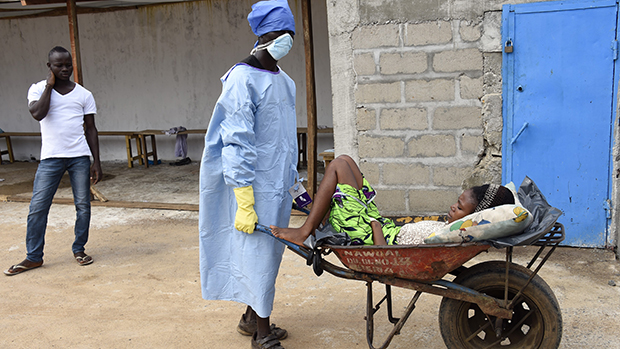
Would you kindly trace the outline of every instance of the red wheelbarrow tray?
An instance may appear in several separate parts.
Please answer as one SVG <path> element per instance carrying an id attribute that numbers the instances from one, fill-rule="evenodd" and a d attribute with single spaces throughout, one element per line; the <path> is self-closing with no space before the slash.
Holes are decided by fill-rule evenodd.
<path id="1" fill-rule="evenodd" d="M 434 281 L 440 279 L 448 273 L 459 267 L 480 253 L 489 249 L 492 245 L 482 242 L 423 245 L 397 245 L 385 246 L 369 245 L 347 246 L 325 245 L 324 247 L 332 250 L 344 266 L 354 271 L 371 274 L 398 277 L 404 279 L 422 281 Z"/>

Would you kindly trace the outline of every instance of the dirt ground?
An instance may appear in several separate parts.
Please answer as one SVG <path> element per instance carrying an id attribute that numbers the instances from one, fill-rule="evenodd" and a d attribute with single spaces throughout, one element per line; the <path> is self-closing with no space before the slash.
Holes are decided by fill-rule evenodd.
<path id="1" fill-rule="evenodd" d="M 0 274 L 0 330 L 0 348 L 250 348 L 249 338 L 240 335 L 234 330 L 245 306 L 231 302 L 202 300 L 198 264 L 198 213 L 194 211 L 93 207 L 90 239 L 85 251 L 95 258 L 93 265 L 81 267 L 74 260 L 70 249 L 75 212 L 72 205 L 52 205 L 46 239 L 44 266 L 10 278 Z M 288 349 L 325 348 L 367 348 L 365 320 L 366 287 L 363 283 L 335 277 L 327 273 L 317 278 L 302 258 L 286 250 L 279 276 L 272 321 L 288 330 L 290 336 L 281 343 Z M 617 334 L 620 323 L 620 283 L 620 266 L 610 251 L 564 247 L 555 252 L 540 274 L 553 290 L 560 304 L 564 323 L 561 348 L 620 348 Z M 148 168 L 138 167 L 129 170 L 124 162 L 107 162 L 102 165 L 107 177 L 97 187 L 109 200 L 198 204 L 198 167 L 196 163 L 178 167 L 164 164 Z M 424 293 L 400 335 L 395 337 L 389 348 L 444 348 L 437 321 L 440 297 Z M 5 270 L 25 257 L 25 225 L 29 203 L 0 202 L 0 269 Z M 0 166 L 0 195 L 29 196 L 37 163 L 20 162 Z M 375 345 L 379 346 L 389 328 L 383 308 L 375 315 Z M 413 295 L 412 291 L 393 288 L 397 317 Z M 493 250 L 474 258 L 468 266 L 483 260 L 504 258 L 504 250 Z M 516 262 L 522 263 L 532 255 L 532 248 L 516 248 Z M 70 188 L 64 181 L 56 197 L 71 198 Z M 375 299 L 379 298 L 384 285 L 375 284 Z M 293 216 L 291 225 L 301 225 L 303 217 Z"/>

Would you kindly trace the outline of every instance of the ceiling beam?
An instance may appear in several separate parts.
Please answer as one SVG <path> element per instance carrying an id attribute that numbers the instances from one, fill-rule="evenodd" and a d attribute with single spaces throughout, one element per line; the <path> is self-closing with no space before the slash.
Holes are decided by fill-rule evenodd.
<path id="1" fill-rule="evenodd" d="M 35 5 L 43 5 L 47 4 L 66 3 L 66 0 L 21 0 L 21 2 L 22 6 Z M 76 2 L 91 1 L 102 1 L 100 0 L 76 0 Z"/>

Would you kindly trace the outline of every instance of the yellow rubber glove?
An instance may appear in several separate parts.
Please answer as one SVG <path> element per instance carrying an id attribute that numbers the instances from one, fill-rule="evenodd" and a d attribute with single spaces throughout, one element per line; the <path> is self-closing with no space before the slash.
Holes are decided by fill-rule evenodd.
<path id="1" fill-rule="evenodd" d="M 255 226 L 258 221 L 258 218 L 253 206 L 255 202 L 252 186 L 245 186 L 247 187 L 233 188 L 238 206 L 235 218 L 235 223 L 234 225 L 237 230 L 250 234 L 254 232 Z"/>

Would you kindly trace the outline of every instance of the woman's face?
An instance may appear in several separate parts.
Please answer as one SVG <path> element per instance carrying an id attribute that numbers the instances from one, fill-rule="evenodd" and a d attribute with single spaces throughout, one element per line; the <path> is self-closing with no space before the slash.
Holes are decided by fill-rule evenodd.
<path id="1" fill-rule="evenodd" d="M 472 190 L 468 189 L 463 192 L 459 197 L 457 202 L 450 207 L 448 214 L 448 222 L 450 223 L 454 221 L 464 217 L 474 212 L 475 208 L 477 204 L 475 201 Z"/>

